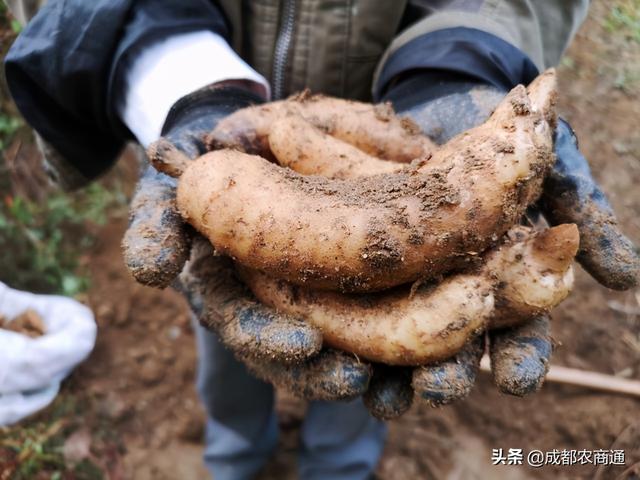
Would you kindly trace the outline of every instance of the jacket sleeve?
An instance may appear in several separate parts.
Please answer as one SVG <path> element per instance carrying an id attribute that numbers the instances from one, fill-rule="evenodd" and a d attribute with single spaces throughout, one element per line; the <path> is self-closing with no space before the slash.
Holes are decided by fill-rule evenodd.
<path id="1" fill-rule="evenodd" d="M 66 172 L 73 172 L 85 180 L 92 180 L 109 168 L 117 157 L 124 143 L 131 135 L 118 117 L 114 99 L 122 81 L 123 72 L 129 59 L 151 42 L 171 34 L 207 30 L 228 37 L 228 29 L 224 16 L 216 5 L 207 0 L 62 0 L 50 0 L 29 23 L 18 37 L 5 58 L 5 72 L 10 91 L 21 113 L 41 137 L 64 159 Z"/>
<path id="2" fill-rule="evenodd" d="M 541 71 L 557 64 L 576 31 L 586 16 L 590 0 L 463 0 L 412 0 L 407 10 L 406 27 L 394 40 L 385 53 L 377 68 L 373 84 L 373 99 L 379 99 L 394 80 L 410 71 L 429 70 L 460 74 L 503 90 L 507 90 L 519 83 L 528 83 Z"/>

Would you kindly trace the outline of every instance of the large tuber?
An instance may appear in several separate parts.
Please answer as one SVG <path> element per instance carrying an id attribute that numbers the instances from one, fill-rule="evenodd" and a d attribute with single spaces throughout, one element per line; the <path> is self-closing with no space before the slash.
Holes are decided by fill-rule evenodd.
<path id="1" fill-rule="evenodd" d="M 577 252 L 579 238 L 575 224 L 565 224 L 536 233 L 524 227 L 513 227 L 503 245 L 485 255 L 479 271 L 453 275 L 436 285 L 422 285 L 414 293 L 409 286 L 399 287 L 390 291 L 363 295 L 309 290 L 267 276 L 259 271 L 241 268 L 241 275 L 260 302 L 287 314 L 304 319 L 321 330 L 326 344 L 355 354 L 363 358 L 392 365 L 422 365 L 447 358 L 455 354 L 475 335 L 488 328 L 519 324 L 548 312 L 567 297 L 573 284 L 572 262 Z"/>
<path id="2" fill-rule="evenodd" d="M 456 137 L 435 151 L 428 160 L 417 161 L 398 173 L 342 180 L 303 176 L 275 165 L 260 157 L 229 150 L 211 152 L 190 163 L 166 162 L 159 166 L 176 175 L 175 164 L 185 167 L 178 186 L 177 203 L 182 216 L 211 241 L 218 251 L 229 255 L 243 265 L 309 288 L 355 292 L 377 291 L 420 279 L 431 279 L 450 271 L 490 246 L 520 219 L 526 207 L 539 197 L 543 178 L 553 162 L 552 133 L 554 124 L 555 74 L 551 70 L 537 78 L 528 89 L 516 87 L 507 95 L 487 122 Z"/>

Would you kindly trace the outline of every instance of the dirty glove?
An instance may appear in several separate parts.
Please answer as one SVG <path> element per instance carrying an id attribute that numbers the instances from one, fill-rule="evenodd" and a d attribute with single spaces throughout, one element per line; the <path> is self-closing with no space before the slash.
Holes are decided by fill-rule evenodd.
<path id="1" fill-rule="evenodd" d="M 580 234 L 580 247 L 577 257 L 578 262 L 593 278 L 605 287 L 616 290 L 627 290 L 637 285 L 640 269 L 640 260 L 637 251 L 632 243 L 621 231 L 613 211 L 605 195 L 593 178 L 587 161 L 578 148 L 577 138 L 567 122 L 560 119 L 556 130 L 555 147 L 557 161 L 545 183 L 540 207 L 544 215 L 552 224 L 569 223 L 577 224 Z"/>
<path id="2" fill-rule="evenodd" d="M 175 206 L 175 180 L 148 166 L 144 171 L 131 205 L 131 222 L 123 242 L 125 260 L 131 272 L 140 283 L 161 288 L 173 283 L 185 296 L 203 325 L 217 333 L 221 339 L 255 375 L 276 385 L 282 386 L 304 398 L 329 400 L 350 399 L 360 395 L 367 389 L 372 369 L 354 357 L 334 350 L 321 350 L 322 334 L 302 320 L 279 314 L 257 302 L 236 277 L 231 259 L 214 255 L 210 243 L 184 223 Z M 162 136 L 169 141 L 155 144 L 174 146 L 192 160 L 205 152 L 203 137 L 212 130 L 220 119 L 238 109 L 263 101 L 260 97 L 236 86 L 206 87 L 184 97 L 173 106 L 163 127 Z M 168 152 L 152 146 L 150 154 L 159 162 Z"/>
<path id="3" fill-rule="evenodd" d="M 182 269 L 189 255 L 189 248 L 193 231 L 182 221 L 175 205 L 175 180 L 148 165 L 143 171 L 131 205 L 130 224 L 123 241 L 125 263 L 136 280 L 142 284 L 159 288 L 164 288 L 172 283 Z M 255 93 L 235 85 L 220 86 L 216 84 L 186 95 L 172 106 L 162 129 L 162 135 L 192 160 L 205 152 L 204 138 L 215 126 L 220 119 L 236 110 L 255 103 L 262 103 L 263 99 Z"/>
<path id="4" fill-rule="evenodd" d="M 559 120 L 555 142 L 557 161 L 545 183 L 539 209 L 551 224 L 577 223 L 581 237 L 581 246 L 577 259 L 594 278 L 606 287 L 622 290 L 636 286 L 640 265 L 638 255 L 630 241 L 622 234 L 605 196 L 592 177 L 586 160 L 579 150 L 572 130 L 565 121 Z M 400 80 L 388 90 L 383 100 L 391 101 L 397 111 L 411 117 L 436 143 L 444 143 L 454 136 L 485 121 L 507 92 L 458 73 L 424 71 L 411 74 Z M 417 368 L 411 371 L 402 368 L 376 367 L 366 399 L 375 399 L 374 405 L 382 409 L 374 414 L 390 418 L 408 409 L 411 390 L 434 405 L 444 404 L 466 396 L 473 386 L 484 347 L 482 338 L 471 343 L 453 358 L 435 365 Z M 487 336 L 494 382 L 502 392 L 520 396 L 536 391 L 543 383 L 552 349 L 549 317 L 540 317 L 521 326 L 489 332 Z"/>
<path id="5" fill-rule="evenodd" d="M 227 257 L 214 255 L 212 246 L 204 237 L 198 236 L 194 241 L 191 257 L 180 277 L 180 285 L 193 310 L 204 326 L 218 333 L 225 345 L 258 377 L 308 400 L 330 400 L 351 399 L 361 395 L 367 388 L 371 374 L 371 368 L 353 355 L 330 349 L 322 349 L 322 333 L 302 319 L 280 314 L 259 303 L 236 274 L 233 262 Z"/>

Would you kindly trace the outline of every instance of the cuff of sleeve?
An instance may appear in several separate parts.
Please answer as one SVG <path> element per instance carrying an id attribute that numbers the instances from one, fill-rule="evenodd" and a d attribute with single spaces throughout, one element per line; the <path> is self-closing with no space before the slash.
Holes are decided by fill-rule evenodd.
<path id="1" fill-rule="evenodd" d="M 502 39 L 487 32 L 471 28 L 455 27 L 426 33 L 407 42 L 391 53 L 380 66 L 373 86 L 373 99 L 378 100 L 382 97 L 392 81 L 402 75 L 414 70 L 440 71 L 447 75 L 458 74 L 462 77 L 473 79 L 478 82 L 506 91 L 521 83 L 527 84 L 538 75 L 538 69 L 528 56 L 516 47 Z"/>
<path id="2" fill-rule="evenodd" d="M 229 80 L 246 80 L 260 85 L 266 99 L 270 95 L 268 82 L 240 58 L 221 36 L 209 31 L 200 31 L 174 36 L 151 45 L 135 58 L 124 75 L 123 90 L 117 101 L 117 110 L 122 120 L 142 145 L 146 146 L 159 137 L 167 115 L 173 104 L 186 95 L 211 84 Z"/>

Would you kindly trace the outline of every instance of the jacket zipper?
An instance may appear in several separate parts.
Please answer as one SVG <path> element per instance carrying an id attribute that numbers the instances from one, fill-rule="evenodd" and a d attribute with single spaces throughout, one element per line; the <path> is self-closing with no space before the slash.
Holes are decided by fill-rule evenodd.
<path id="1" fill-rule="evenodd" d="M 285 91 L 285 80 L 286 70 L 289 59 L 289 55 L 293 38 L 296 10 L 296 0 L 283 0 L 283 5 L 281 9 L 280 26 L 276 40 L 274 52 L 274 59 L 272 75 L 273 99 L 276 100 L 283 98 Z"/>

